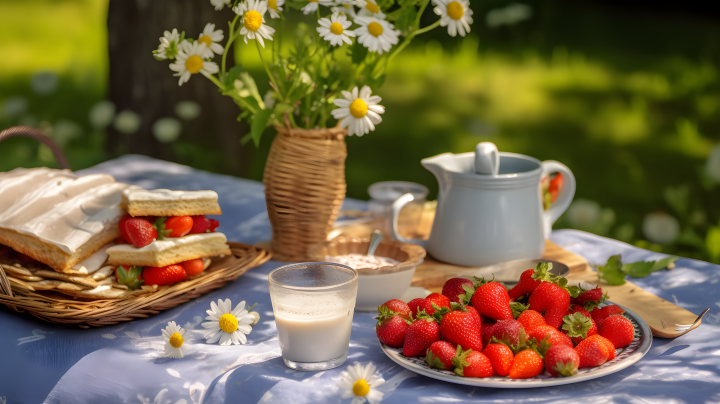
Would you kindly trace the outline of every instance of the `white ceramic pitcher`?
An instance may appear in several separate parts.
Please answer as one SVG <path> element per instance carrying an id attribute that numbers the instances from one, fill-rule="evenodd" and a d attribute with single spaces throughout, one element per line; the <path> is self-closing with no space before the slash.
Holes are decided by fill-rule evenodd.
<path id="1" fill-rule="evenodd" d="M 438 206 L 429 240 L 406 239 L 398 233 L 397 219 L 401 208 L 414 199 L 412 194 L 405 194 L 393 203 L 393 233 L 398 240 L 423 246 L 434 258 L 448 263 L 469 266 L 484 266 L 517 259 L 530 259 L 543 257 L 544 240 L 549 234 L 553 224 L 569 206 L 574 196 L 576 185 L 572 172 L 563 164 L 556 161 L 541 161 L 528 156 L 512 153 L 499 152 L 493 143 L 483 142 L 476 146 L 476 152 L 458 154 L 446 153 L 421 160 L 422 165 L 434 174 L 439 184 Z M 563 173 L 564 185 L 557 199 L 548 210 L 543 211 L 540 181 L 543 176 L 555 172 Z"/>

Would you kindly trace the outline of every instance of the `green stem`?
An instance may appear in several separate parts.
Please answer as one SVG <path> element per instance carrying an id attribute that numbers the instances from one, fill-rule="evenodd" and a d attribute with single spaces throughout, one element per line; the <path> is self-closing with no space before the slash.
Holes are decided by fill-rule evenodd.
<path id="1" fill-rule="evenodd" d="M 235 24 L 240 16 L 236 14 L 236 16 L 230 24 L 230 30 L 228 40 L 225 47 L 222 57 L 222 62 L 221 67 L 222 71 L 221 73 L 221 77 L 224 77 L 226 72 L 226 57 L 230 46 L 234 40 L 237 35 L 234 31 Z"/>
<path id="2" fill-rule="evenodd" d="M 264 59 L 263 55 L 262 54 L 262 50 L 260 46 L 259 41 L 256 40 L 256 45 L 262 62 L 266 72 L 269 78 L 275 87 L 276 90 L 280 96 L 280 99 L 284 99 L 281 93 L 280 92 L 280 88 L 273 75 L 272 75 L 268 66 Z"/>
<path id="3" fill-rule="evenodd" d="M 219 88 L 223 91 L 225 91 L 226 90 L 222 83 L 213 75 L 208 75 L 207 78 L 212 82 Z"/>
<path id="4" fill-rule="evenodd" d="M 415 27 L 419 27 L 421 17 L 424 11 L 428 4 L 429 4 L 430 0 L 424 0 L 422 5 L 421 5 L 414 24 Z"/>
<path id="5" fill-rule="evenodd" d="M 406 47 L 407 47 L 414 37 L 418 35 L 429 31 L 439 26 L 441 21 L 439 20 L 434 23 L 421 29 L 414 31 L 407 35 L 405 39 L 401 45 L 397 47 L 389 57 L 389 60 L 391 60 Z"/>

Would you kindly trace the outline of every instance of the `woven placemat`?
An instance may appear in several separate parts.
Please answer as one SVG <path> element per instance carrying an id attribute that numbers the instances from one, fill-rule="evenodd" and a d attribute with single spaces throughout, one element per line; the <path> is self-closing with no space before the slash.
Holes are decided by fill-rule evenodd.
<path id="1" fill-rule="evenodd" d="M 173 308 L 212 290 L 219 288 L 236 279 L 248 270 L 267 262 L 271 257 L 270 252 L 261 248 L 237 242 L 228 242 L 233 255 L 221 258 L 214 258 L 210 266 L 198 277 L 171 285 L 161 286 L 153 293 L 120 299 L 91 300 L 71 297 L 54 292 L 34 292 L 20 288 L 13 288 L 11 294 L 3 293 L 5 286 L 0 286 L 0 303 L 15 311 L 32 315 L 48 322 L 69 326 L 85 328 L 108 325 L 145 318 L 165 310 Z M 4 285 L 4 273 L 0 268 L 0 285 Z"/>

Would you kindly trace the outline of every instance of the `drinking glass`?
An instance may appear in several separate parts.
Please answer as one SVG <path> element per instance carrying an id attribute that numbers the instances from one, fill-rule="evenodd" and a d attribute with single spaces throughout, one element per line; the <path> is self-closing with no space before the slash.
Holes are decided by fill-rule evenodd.
<path id="1" fill-rule="evenodd" d="M 392 221 L 392 203 L 406 193 L 411 193 L 414 197 L 413 201 L 404 206 L 400 213 L 399 220 L 403 225 L 402 227 L 405 231 L 400 234 L 406 237 L 414 237 L 417 226 L 421 220 L 423 208 L 428 194 L 428 188 L 421 184 L 402 181 L 386 181 L 373 184 L 367 189 L 371 199 L 369 203 L 369 210 L 377 217 L 381 219 L 380 229 L 385 237 L 393 238 Z"/>
<path id="2" fill-rule="evenodd" d="M 342 365 L 347 357 L 358 284 L 358 274 L 356 270 L 341 264 L 318 262 L 316 263 L 299 263 L 282 266 L 269 273 L 268 280 L 270 293 L 283 361 L 289 368 L 304 371 L 315 371 L 331 369 Z"/>

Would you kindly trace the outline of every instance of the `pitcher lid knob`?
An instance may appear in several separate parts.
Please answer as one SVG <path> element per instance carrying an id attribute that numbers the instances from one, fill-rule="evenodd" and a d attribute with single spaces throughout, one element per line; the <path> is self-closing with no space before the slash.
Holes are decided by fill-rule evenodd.
<path id="1" fill-rule="evenodd" d="M 497 176 L 499 172 L 499 155 L 498 150 L 495 144 L 491 142 L 481 142 L 476 146 L 475 153 L 475 169 L 477 174 Z"/>

